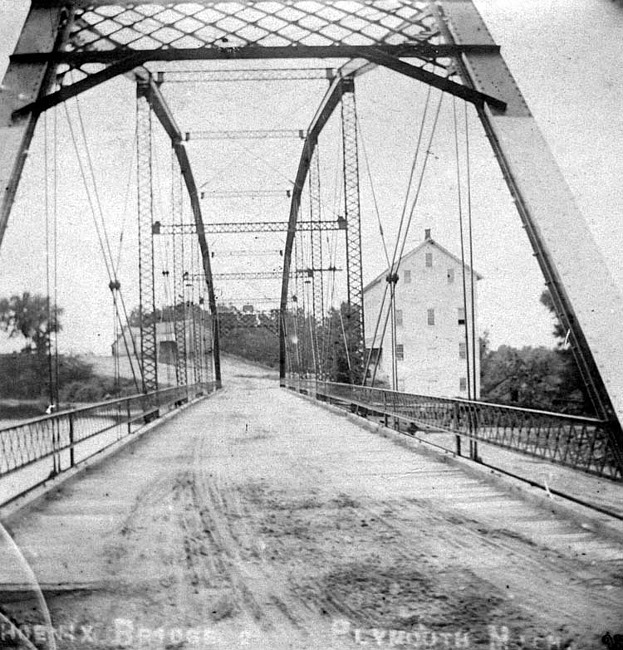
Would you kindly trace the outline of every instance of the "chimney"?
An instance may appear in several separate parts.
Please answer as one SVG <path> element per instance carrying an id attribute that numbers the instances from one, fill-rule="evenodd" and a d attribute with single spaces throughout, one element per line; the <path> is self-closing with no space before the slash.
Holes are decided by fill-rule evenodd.
<path id="1" fill-rule="evenodd" d="M 425 228 L 425 240 L 430 240 L 431 238 L 431 229 L 427 228 L 426 230 Z"/>

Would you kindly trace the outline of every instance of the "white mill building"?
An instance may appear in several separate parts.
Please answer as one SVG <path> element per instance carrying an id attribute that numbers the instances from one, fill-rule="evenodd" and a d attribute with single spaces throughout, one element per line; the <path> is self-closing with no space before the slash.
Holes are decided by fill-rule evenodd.
<path id="1" fill-rule="evenodd" d="M 467 266 L 463 267 L 461 260 L 431 238 L 429 230 L 425 230 L 425 241 L 402 257 L 398 272 L 399 279 L 396 285 L 396 346 L 398 391 L 442 397 L 468 397 L 468 382 L 472 398 L 480 397 L 480 369 L 477 308 L 477 283 L 482 277 Z M 377 378 L 391 384 L 391 341 L 389 325 L 382 347 L 373 340 L 376 322 L 389 274 L 387 269 L 364 288 L 364 301 L 366 349 L 373 348 L 373 358 L 380 355 Z M 470 282 L 473 276 L 473 320 Z M 466 302 L 463 287 L 463 268 L 465 268 Z M 475 334 L 475 355 L 473 355 L 472 335 Z M 469 379 L 467 363 L 469 357 L 470 366 Z M 389 308 L 387 298 L 384 313 Z M 472 365 L 475 356 L 475 372 Z"/>

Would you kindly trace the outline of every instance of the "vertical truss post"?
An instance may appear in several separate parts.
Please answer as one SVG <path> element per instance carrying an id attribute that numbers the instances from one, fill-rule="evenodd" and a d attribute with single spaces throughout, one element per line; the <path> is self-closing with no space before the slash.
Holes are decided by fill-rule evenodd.
<path id="1" fill-rule="evenodd" d="M 137 86 L 137 159 L 139 278 L 140 342 L 143 391 L 148 392 L 158 389 L 157 364 L 157 350 L 155 304 L 153 221 L 152 133 L 152 118 L 150 106 L 145 96 L 145 86 L 139 82 Z"/>
<path id="2" fill-rule="evenodd" d="M 348 304 L 347 319 L 347 331 L 351 368 L 351 382 L 356 383 L 361 379 L 364 351 L 363 318 L 363 294 L 362 271 L 360 205 L 357 114 L 353 78 L 344 79 L 345 88 L 341 100 L 342 141 L 343 149 L 344 201 L 346 226 L 347 300 Z"/>
<path id="3" fill-rule="evenodd" d="M 317 333 L 322 330 L 322 326 L 324 319 L 324 284 L 322 272 L 316 273 L 314 272 L 312 276 L 313 344 L 316 350 L 315 361 L 315 374 L 317 379 L 321 373 L 320 347 Z M 315 147 L 310 169 L 309 183 L 310 197 L 310 220 L 320 222 L 322 218 L 321 209 L 319 145 Z M 322 230 L 311 230 L 311 263 L 312 269 L 323 269 Z"/>
<path id="4" fill-rule="evenodd" d="M 184 386 L 188 384 L 187 365 L 187 353 L 186 310 L 184 290 L 184 236 L 179 228 L 179 232 L 176 228 L 173 235 L 173 273 L 174 295 L 173 305 L 174 313 L 174 326 L 177 351 L 176 360 L 176 380 L 178 386 Z M 182 195 L 181 178 L 173 173 L 172 184 L 172 201 L 173 223 L 181 225 L 183 220 L 182 211 Z M 172 170 L 176 171 L 176 161 L 172 160 Z"/>
<path id="5" fill-rule="evenodd" d="M 193 369 L 193 380 L 196 385 L 201 381 L 200 366 L 201 361 L 200 354 L 200 338 L 199 327 L 197 321 L 197 305 L 194 298 L 194 285 L 193 288 L 192 299 L 191 303 L 192 317 L 191 321 L 192 325 L 192 347 Z"/>
<path id="6" fill-rule="evenodd" d="M 198 342 L 199 346 L 200 361 L 199 370 L 200 382 L 203 383 L 206 381 L 206 363 L 207 359 L 206 354 L 205 325 L 204 299 L 200 294 L 199 301 L 199 338 Z"/>
<path id="7" fill-rule="evenodd" d="M 303 278 L 298 271 L 303 267 L 302 257 L 301 243 L 297 237 L 295 240 L 295 273 L 296 303 L 294 311 L 294 323 L 295 327 L 294 342 L 294 350 L 295 356 L 294 360 L 295 374 L 300 375 L 306 370 L 305 361 L 305 352 L 306 348 L 305 341 L 305 308 L 306 304 L 304 292 Z"/>

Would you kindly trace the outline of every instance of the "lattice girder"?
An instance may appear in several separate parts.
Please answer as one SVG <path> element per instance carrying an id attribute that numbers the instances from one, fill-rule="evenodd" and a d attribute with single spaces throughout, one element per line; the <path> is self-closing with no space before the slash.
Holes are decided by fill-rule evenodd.
<path id="1" fill-rule="evenodd" d="M 143 392 L 158 390 L 156 321 L 155 312 L 154 245 L 152 233 L 153 227 L 152 120 L 151 109 L 143 91 L 142 85 L 137 85 L 137 163 L 139 274 L 140 326 L 140 345 Z"/>
<path id="2" fill-rule="evenodd" d="M 351 380 L 357 383 L 361 382 L 361 375 L 363 368 L 364 346 L 363 280 L 361 242 L 361 221 L 359 175 L 358 135 L 356 105 L 353 80 L 347 82 L 347 91 L 341 97 L 341 111 L 344 187 L 344 204 L 346 224 L 347 300 L 349 307 L 347 314 L 350 352 Z"/>
<path id="3" fill-rule="evenodd" d="M 200 0 L 193 2 L 123 2 L 74 0 L 75 19 L 68 50 L 73 51 L 123 49 L 127 50 L 220 48 L 232 50 L 251 46 L 270 47 L 351 45 L 358 46 L 398 45 L 433 41 L 439 34 L 436 23 L 429 11 L 428 2 L 405 0 L 357 0 L 325 2 L 311 0 L 263 1 L 253 0 L 242 2 Z"/>

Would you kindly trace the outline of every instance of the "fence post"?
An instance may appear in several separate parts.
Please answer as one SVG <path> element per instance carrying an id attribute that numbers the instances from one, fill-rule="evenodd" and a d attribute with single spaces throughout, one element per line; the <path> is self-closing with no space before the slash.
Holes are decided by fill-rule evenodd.
<path id="1" fill-rule="evenodd" d="M 130 401 L 128 398 L 126 401 L 127 419 L 127 423 L 128 435 L 132 434 L 131 427 L 131 412 Z"/>
<path id="2" fill-rule="evenodd" d="M 452 427 L 456 432 L 460 431 L 459 426 L 459 408 L 458 403 L 454 402 L 453 407 Z M 459 433 L 456 433 L 455 437 L 456 447 L 456 452 L 457 456 L 461 456 L 461 437 Z"/>
<path id="3" fill-rule="evenodd" d="M 388 411 L 387 402 L 387 395 L 385 391 L 382 392 L 383 398 L 383 404 L 384 426 L 388 428 L 388 414 L 387 409 Z"/>
<path id="4" fill-rule="evenodd" d="M 74 435 L 74 414 L 70 410 L 69 415 L 69 432 L 70 454 L 70 467 L 74 467 L 75 463 Z"/>

